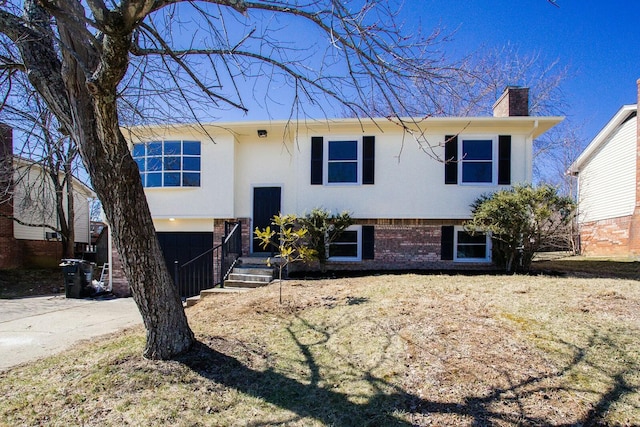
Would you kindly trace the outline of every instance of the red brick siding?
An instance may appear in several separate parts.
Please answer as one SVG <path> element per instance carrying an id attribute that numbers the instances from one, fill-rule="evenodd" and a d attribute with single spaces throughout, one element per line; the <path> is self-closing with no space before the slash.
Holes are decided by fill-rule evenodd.
<path id="1" fill-rule="evenodd" d="M 460 225 L 461 221 L 424 220 L 414 219 L 380 220 L 357 220 L 358 224 L 374 225 L 374 259 L 357 262 L 327 262 L 327 270 L 334 270 L 362 271 L 371 270 L 457 270 L 480 269 L 493 269 L 494 265 L 485 263 L 459 263 L 441 260 L 441 235 L 442 225 Z M 318 270 L 318 263 L 310 265 L 299 264 L 290 267 L 290 271 Z"/>
<path id="2" fill-rule="evenodd" d="M 513 87 L 508 87 L 502 95 L 496 102 L 493 107 L 493 113 L 494 117 L 525 116 L 529 115 L 528 95 L 529 89 L 527 88 Z"/>
<path id="3" fill-rule="evenodd" d="M 590 222 L 582 224 L 580 228 L 581 251 L 584 255 L 593 256 L 625 256 L 629 255 L 629 244 L 630 228 L 632 221 L 632 216 L 625 216 L 616 218 Z"/>
<path id="4" fill-rule="evenodd" d="M 630 233 L 629 250 L 632 255 L 640 256 L 640 117 L 636 116 L 637 125 L 636 134 L 636 187 L 635 208 L 630 227 Z M 637 91 L 638 109 L 640 109 L 640 78 L 637 82 Z"/>
<path id="5" fill-rule="evenodd" d="M 18 240 L 12 237 L 0 236 L 0 269 L 9 268 L 17 268 L 21 267 L 36 268 L 57 267 L 60 263 L 62 255 L 62 247 L 60 242 L 54 241 L 22 240 Z"/>
<path id="6" fill-rule="evenodd" d="M 12 164 L 12 131 L 10 127 L 0 123 L 0 268 L 14 268 L 20 266 L 20 260 L 17 253 L 17 245 L 14 235 L 14 221 L 6 217 L 13 215 L 12 180 L 13 171 Z"/>
<path id="7" fill-rule="evenodd" d="M 214 219 L 214 246 L 220 244 L 224 235 L 225 229 L 224 225 L 226 221 L 232 222 L 241 221 L 242 248 L 242 252 L 246 257 L 250 252 L 250 248 L 253 235 L 251 229 L 250 231 L 251 222 L 249 218 L 239 218 L 235 219 Z"/>
<path id="8" fill-rule="evenodd" d="M 110 265 L 110 269 L 112 284 L 112 293 L 119 297 L 127 297 L 131 296 L 131 291 L 127 280 L 124 272 L 123 265 L 122 261 L 114 245 L 112 253 L 112 264 Z"/>
<path id="9" fill-rule="evenodd" d="M 0 236 L 0 269 L 16 268 L 21 266 L 20 261 L 18 258 L 16 248 L 16 240 L 12 237 Z"/>
<path id="10" fill-rule="evenodd" d="M 373 264 L 382 266 L 400 268 L 415 268 L 426 263 L 440 262 L 441 227 L 428 225 L 402 226 L 380 225 L 374 227 L 375 232 L 374 257 Z"/>
<path id="11" fill-rule="evenodd" d="M 62 257 L 62 243 L 58 241 L 32 240 L 17 240 L 19 255 L 22 260 L 22 266 L 29 267 L 55 267 L 59 265 Z"/>

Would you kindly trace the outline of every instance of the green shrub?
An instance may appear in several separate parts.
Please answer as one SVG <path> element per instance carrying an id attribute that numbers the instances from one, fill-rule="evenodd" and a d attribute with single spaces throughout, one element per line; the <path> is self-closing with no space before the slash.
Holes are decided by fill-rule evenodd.
<path id="1" fill-rule="evenodd" d="M 559 195 L 554 187 L 543 185 L 536 187 L 529 185 L 517 185 L 512 188 L 500 190 L 490 195 L 483 195 L 471 205 L 473 218 L 465 224 L 465 228 L 472 233 L 482 232 L 491 234 L 493 245 L 493 258 L 497 265 L 502 266 L 507 272 L 528 271 L 535 253 L 543 249 L 552 247 L 570 239 L 570 225 L 574 215 L 576 206 L 571 198 Z"/>

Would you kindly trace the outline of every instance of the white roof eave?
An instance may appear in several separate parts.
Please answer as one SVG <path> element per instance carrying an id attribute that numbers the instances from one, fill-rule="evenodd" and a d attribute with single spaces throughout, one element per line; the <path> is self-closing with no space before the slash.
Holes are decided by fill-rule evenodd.
<path id="1" fill-rule="evenodd" d="M 637 104 L 632 104 L 628 105 L 623 105 L 620 109 L 606 125 L 601 130 L 571 165 L 566 173 L 572 175 L 578 174 L 586 162 L 600 147 L 604 143 L 608 140 L 611 135 L 620 125 L 626 121 L 630 114 L 637 112 L 638 106 Z"/>
<path id="2" fill-rule="evenodd" d="M 463 132 L 469 129 L 480 130 L 484 127 L 491 128 L 519 128 L 536 138 L 562 121 L 565 117 L 553 116 L 520 116 L 502 117 L 484 116 L 482 117 L 431 117 L 423 118 L 407 117 L 398 119 L 388 118 L 343 118 L 320 120 L 306 120 L 298 125 L 310 129 L 327 127 L 352 126 L 357 125 L 363 129 L 373 127 L 381 130 L 398 129 L 399 125 L 423 130 L 430 129 L 448 129 L 448 133 L 459 129 Z M 248 121 L 209 123 L 196 124 L 192 123 L 139 126 L 128 128 L 123 128 L 123 132 L 131 134 L 142 133 L 171 129 L 178 131 L 182 129 L 214 128 L 229 132 L 251 129 L 265 128 L 270 130 L 287 127 L 292 122 L 285 120 L 275 120 L 271 121 Z"/>

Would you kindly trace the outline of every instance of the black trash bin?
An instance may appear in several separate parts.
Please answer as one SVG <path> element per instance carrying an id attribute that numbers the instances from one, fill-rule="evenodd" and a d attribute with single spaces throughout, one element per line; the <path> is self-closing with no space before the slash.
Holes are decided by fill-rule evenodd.
<path id="1" fill-rule="evenodd" d="M 63 259 L 60 265 L 62 267 L 64 275 L 65 293 L 66 298 L 81 298 L 87 295 L 87 289 L 91 283 L 93 274 L 93 264 L 87 261 L 78 259 Z"/>

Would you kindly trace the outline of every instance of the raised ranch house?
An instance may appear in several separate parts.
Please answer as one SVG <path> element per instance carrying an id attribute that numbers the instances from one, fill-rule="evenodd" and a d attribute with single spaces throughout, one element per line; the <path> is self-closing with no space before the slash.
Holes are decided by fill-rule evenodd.
<path id="1" fill-rule="evenodd" d="M 13 155 L 13 130 L 8 126 L 0 123 L 0 268 L 35 267 L 49 267 L 58 266 L 62 256 L 62 248 L 60 240 L 58 220 L 55 209 L 55 190 L 41 165 Z M 80 181 L 74 179 L 74 217 L 76 254 L 80 257 L 92 252 L 90 232 L 90 200 L 96 197 L 94 192 Z M 25 224 L 45 224 L 49 226 L 28 226 L 10 219 L 14 217 Z"/>
<path id="2" fill-rule="evenodd" d="M 226 123 L 203 125 L 180 125 L 128 129 L 133 157 L 138 164 L 154 222 L 168 265 L 172 272 L 176 261 L 181 265 L 220 243 L 232 224 L 240 223 L 242 254 L 246 256 L 262 252 L 251 231 L 269 225 L 272 216 L 279 213 L 303 215 L 318 207 L 336 213 L 349 210 L 356 223 L 329 248 L 329 269 L 371 270 L 479 268 L 491 265 L 491 242 L 487 236 L 471 236 L 463 230 L 462 223 L 470 217 L 470 204 L 481 195 L 515 183 L 532 182 L 532 141 L 561 121 L 559 117 L 528 117 L 528 89 L 509 87 L 494 105 L 494 117 L 458 117 L 406 119 L 407 131 L 396 121 L 382 118 L 377 120 L 338 119 L 295 123 L 283 121 Z"/>
<path id="3" fill-rule="evenodd" d="M 640 257 L 640 130 L 638 118 L 638 104 L 623 106 L 590 143 L 572 165 L 568 172 L 578 177 L 579 225 L 582 253 L 591 256 L 607 256 Z M 638 98 L 640 101 L 640 80 L 638 80 Z"/>

